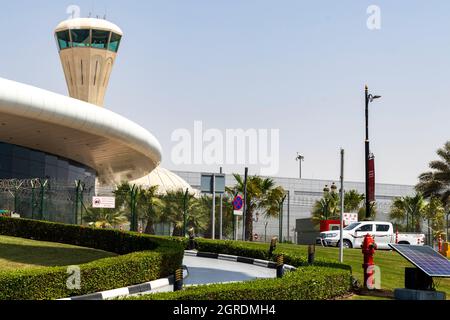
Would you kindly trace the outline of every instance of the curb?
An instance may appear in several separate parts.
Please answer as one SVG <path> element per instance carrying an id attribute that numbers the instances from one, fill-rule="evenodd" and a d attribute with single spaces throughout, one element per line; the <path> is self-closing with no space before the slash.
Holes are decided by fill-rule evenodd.
<path id="1" fill-rule="evenodd" d="M 107 300 L 142 293 L 149 294 L 158 289 L 174 284 L 174 276 L 169 276 L 169 277 L 156 280 L 142 284 L 136 285 L 131 286 L 123 288 L 105 291 L 98 293 L 90 294 L 82 296 L 60 299 L 57 301 L 90 301 Z M 183 278 L 185 279 L 189 274 L 188 269 L 183 265 Z"/>
<path id="2" fill-rule="evenodd" d="M 185 256 L 214 259 L 223 260 L 253 265 L 262 267 L 266 268 L 275 269 L 277 268 L 277 264 L 275 262 L 271 261 L 257 259 L 237 256 L 222 254 L 210 253 L 193 251 L 189 250 L 190 251 L 185 251 Z M 284 264 L 284 269 L 288 271 L 294 271 L 298 269 L 293 266 Z"/>

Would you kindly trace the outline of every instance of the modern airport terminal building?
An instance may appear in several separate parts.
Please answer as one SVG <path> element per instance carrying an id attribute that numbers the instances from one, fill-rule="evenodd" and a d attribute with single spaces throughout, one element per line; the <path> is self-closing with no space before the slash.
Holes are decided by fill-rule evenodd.
<path id="1" fill-rule="evenodd" d="M 120 28 L 106 20 L 90 18 L 79 18 L 65 21 L 59 24 L 54 31 L 70 97 L 51 92 L 35 87 L 0 78 L 0 177 L 2 181 L 16 179 L 20 185 L 6 186 L 11 194 L 24 183 L 33 185 L 33 180 L 40 186 L 31 190 L 29 197 L 38 197 L 39 187 L 45 186 L 48 192 L 58 192 L 58 188 L 75 188 L 75 181 L 80 181 L 90 194 L 94 194 L 96 186 L 117 184 L 124 180 L 129 181 L 139 179 L 153 171 L 161 162 L 162 149 L 156 138 L 144 128 L 122 116 L 110 111 L 102 105 L 123 34 Z M 47 218 L 64 222 L 72 222 L 73 210 L 57 200 L 44 211 L 58 211 L 60 216 Z M 15 206 L 23 216 L 29 217 L 33 214 L 34 204 L 14 196 Z M 71 192 L 60 192 L 60 198 Z"/>
<path id="2" fill-rule="evenodd" d="M 67 84 L 69 97 L 20 83 L 0 78 L 0 176 L 1 186 L 0 201 L 19 212 L 24 217 L 33 218 L 38 211 L 48 214 L 40 218 L 61 222 L 77 223 L 73 207 L 67 205 L 69 197 L 73 198 L 77 180 L 83 183 L 85 200 L 96 194 L 96 190 L 104 186 L 110 187 L 125 181 L 136 181 L 143 185 L 161 184 L 164 190 L 178 188 L 190 188 L 194 192 L 200 189 L 201 174 L 197 172 L 171 172 L 159 167 L 162 160 L 162 147 L 152 133 L 123 116 L 110 111 L 103 105 L 113 67 L 120 50 L 120 45 L 123 34 L 118 26 L 105 20 L 90 18 L 80 18 L 64 21 L 57 26 L 54 32 L 62 66 Z M 285 203 L 283 222 L 286 238 L 294 241 L 296 219 L 309 218 L 313 203 L 323 195 L 322 189 L 333 181 L 278 178 L 274 181 L 289 191 L 289 202 Z M 379 218 L 386 218 L 392 199 L 413 193 L 413 186 L 377 185 L 377 196 Z M 278 235 L 278 220 L 265 221 L 261 218 L 254 223 L 255 231 L 260 237 Z M 347 183 L 347 187 L 364 193 L 364 183 Z M 29 184 L 27 193 L 15 194 L 23 184 Z M 46 204 L 45 210 L 38 200 L 45 197 L 52 198 Z M 235 182 L 233 176 L 227 175 L 226 184 L 232 186 Z"/>

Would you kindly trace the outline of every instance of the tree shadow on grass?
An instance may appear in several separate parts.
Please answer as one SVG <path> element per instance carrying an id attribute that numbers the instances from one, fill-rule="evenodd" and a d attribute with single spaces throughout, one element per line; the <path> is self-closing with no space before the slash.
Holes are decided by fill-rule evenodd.
<path id="1" fill-rule="evenodd" d="M 61 247 L 59 243 L 54 246 L 48 245 L 32 245 L 24 244 L 0 243 L 0 259 L 5 259 L 7 264 L 8 262 L 33 266 L 42 266 L 46 267 L 57 266 L 63 266 L 83 264 L 89 262 L 100 259 L 115 256 L 115 254 L 98 250 L 88 248 L 72 247 Z M 0 272 L 2 269 L 2 263 L 0 260 Z"/>

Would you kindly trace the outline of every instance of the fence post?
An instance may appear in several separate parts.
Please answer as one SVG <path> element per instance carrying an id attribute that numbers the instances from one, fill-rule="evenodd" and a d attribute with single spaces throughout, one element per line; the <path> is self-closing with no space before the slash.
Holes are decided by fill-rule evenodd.
<path id="1" fill-rule="evenodd" d="M 137 220 L 136 206 L 138 191 L 138 187 L 135 185 L 132 186 L 130 197 L 131 195 L 131 231 L 136 232 L 138 231 Z"/>
<path id="2" fill-rule="evenodd" d="M 75 192 L 76 192 L 75 203 L 74 224 L 77 225 L 78 223 L 78 215 L 79 209 L 78 211 L 79 199 L 79 194 L 80 182 L 81 181 L 77 180 L 75 182 L 76 187 Z"/>
<path id="3" fill-rule="evenodd" d="M 45 189 L 48 184 L 48 180 L 45 180 L 43 183 L 43 180 L 39 180 L 40 182 L 40 207 L 39 216 L 39 220 L 43 220 L 44 216 L 44 207 Z"/>
<path id="4" fill-rule="evenodd" d="M 36 203 L 35 194 L 35 182 L 33 181 L 31 181 L 32 190 L 31 199 L 31 216 L 34 221 L 35 217 L 35 208 L 36 206 L 35 201 Z"/>

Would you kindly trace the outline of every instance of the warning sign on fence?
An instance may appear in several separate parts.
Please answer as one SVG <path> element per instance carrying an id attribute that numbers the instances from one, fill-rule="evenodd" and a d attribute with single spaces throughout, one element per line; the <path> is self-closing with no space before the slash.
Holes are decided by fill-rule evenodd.
<path id="1" fill-rule="evenodd" d="M 95 208 L 106 208 L 113 209 L 116 207 L 115 202 L 115 197 L 93 197 L 92 207 Z"/>

